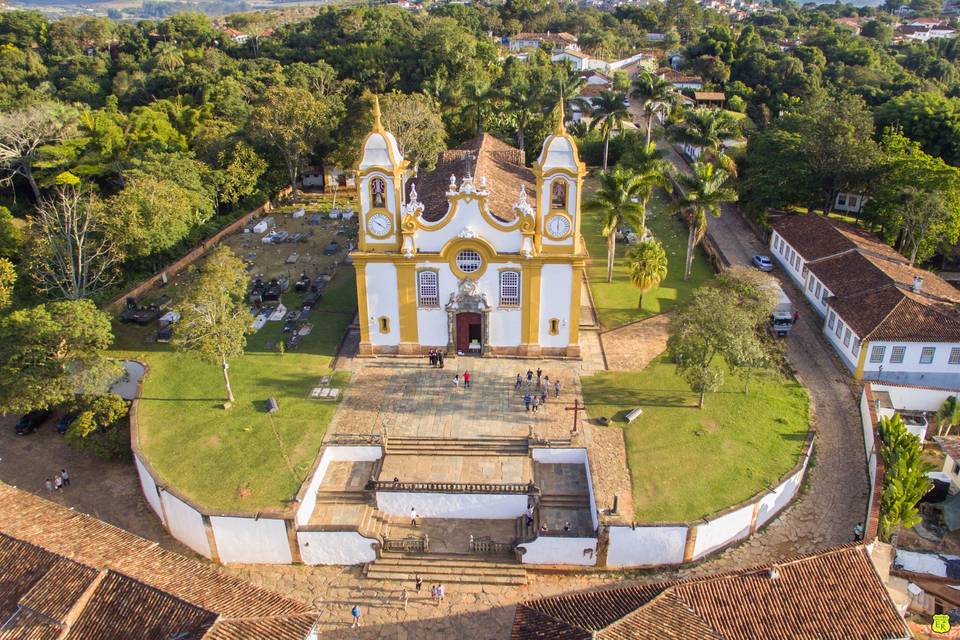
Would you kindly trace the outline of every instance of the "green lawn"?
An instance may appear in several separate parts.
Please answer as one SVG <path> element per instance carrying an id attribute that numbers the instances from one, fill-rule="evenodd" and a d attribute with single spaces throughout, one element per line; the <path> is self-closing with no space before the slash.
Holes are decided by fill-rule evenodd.
<path id="1" fill-rule="evenodd" d="M 741 381 L 730 375 L 721 391 L 708 395 L 703 410 L 696 409 L 697 398 L 668 362 L 658 358 L 642 372 L 604 372 L 581 379 L 585 403 L 591 417 L 607 416 L 614 421 L 609 428 L 624 429 L 628 462 L 631 471 L 635 517 L 640 522 L 688 521 L 706 516 L 745 500 L 773 484 L 798 461 L 809 428 L 808 397 L 802 386 L 771 371 L 752 383 L 746 395 Z M 644 414 L 628 426 L 624 413 L 638 406 L 642 407 Z"/>
<path id="2" fill-rule="evenodd" d="M 118 324 L 115 354 L 144 360 L 150 368 L 140 401 L 139 422 L 142 451 L 162 479 L 206 509 L 224 511 L 281 510 L 294 497 L 312 465 L 337 404 L 308 399 L 308 392 L 330 369 L 331 359 L 355 309 L 355 279 L 352 267 L 342 267 L 309 320 L 315 326 L 297 350 L 281 355 L 271 348 L 281 335 L 282 322 L 271 322 L 248 339 L 247 354 L 231 362 L 230 375 L 237 402 L 228 412 L 223 410 L 224 388 L 220 369 L 188 355 L 175 353 L 164 345 L 143 344 L 143 329 Z M 281 409 L 273 416 L 264 411 L 268 397 L 275 397 Z M 290 293 L 284 296 L 284 305 L 296 309 L 302 296 Z M 349 379 L 345 373 L 333 377 L 334 385 L 344 388 Z"/>
<path id="3" fill-rule="evenodd" d="M 668 275 L 659 288 L 644 293 L 642 309 L 637 307 L 640 292 L 630 284 L 624 256 L 628 248 L 626 242 L 618 242 L 617 246 L 613 282 L 606 283 L 607 240 L 601 235 L 602 221 L 599 214 L 584 211 L 582 229 L 592 261 L 587 271 L 599 321 L 603 329 L 611 329 L 674 308 L 678 302 L 688 297 L 693 289 L 706 283 L 713 275 L 713 270 L 701 248 L 697 248 L 691 279 L 685 282 L 682 278 L 686 250 L 687 232 L 685 225 L 669 212 L 669 195 L 657 189 L 648 206 L 647 224 L 656 238 L 662 242 L 668 255 Z M 595 188 L 595 181 L 589 181 L 587 185 Z M 590 198 L 589 190 L 585 197 Z"/>

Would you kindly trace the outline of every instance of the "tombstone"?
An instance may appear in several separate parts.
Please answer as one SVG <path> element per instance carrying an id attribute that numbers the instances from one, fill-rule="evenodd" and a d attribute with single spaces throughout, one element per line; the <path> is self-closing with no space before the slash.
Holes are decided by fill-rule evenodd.
<path id="1" fill-rule="evenodd" d="M 272 414 L 277 412 L 279 410 L 279 406 L 276 400 L 272 397 L 267 399 L 267 412 Z"/>

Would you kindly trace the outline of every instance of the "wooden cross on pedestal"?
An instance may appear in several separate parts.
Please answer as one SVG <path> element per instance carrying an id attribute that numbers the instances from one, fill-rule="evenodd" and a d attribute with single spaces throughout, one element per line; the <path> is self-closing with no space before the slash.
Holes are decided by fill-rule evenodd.
<path id="1" fill-rule="evenodd" d="M 573 411 L 573 427 L 571 433 L 575 435 L 578 431 L 578 416 L 580 412 L 585 410 L 585 406 L 580 404 L 578 398 L 575 398 L 574 403 L 572 407 L 569 406 L 564 408 L 567 411 Z"/>

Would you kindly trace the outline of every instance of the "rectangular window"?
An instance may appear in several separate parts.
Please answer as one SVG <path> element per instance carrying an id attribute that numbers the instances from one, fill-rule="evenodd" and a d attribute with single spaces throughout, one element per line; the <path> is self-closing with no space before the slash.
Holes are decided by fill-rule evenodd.
<path id="1" fill-rule="evenodd" d="M 855 209 L 857 209 L 859 205 L 859 196 L 851 196 L 849 202 L 849 207 Z"/>
<path id="2" fill-rule="evenodd" d="M 837 197 L 837 202 L 838 206 L 846 206 L 847 202 L 847 197 L 845 193 L 840 193 Z"/>
<path id="3" fill-rule="evenodd" d="M 861 339 L 859 338 L 855 338 L 853 344 L 852 351 L 854 355 L 859 355 L 859 354 L 861 347 Z"/>
<path id="4" fill-rule="evenodd" d="M 843 344 L 845 347 L 849 346 L 851 339 L 851 331 L 848 327 L 845 331 L 843 339 Z"/>
<path id="5" fill-rule="evenodd" d="M 955 347 L 951 349 L 949 360 L 949 364 L 955 365 L 960 363 L 960 347 Z"/>
<path id="6" fill-rule="evenodd" d="M 774 247 L 775 251 L 779 252 L 781 248 L 782 244 L 782 240 L 780 236 L 776 236 L 774 242 Z"/>
<path id="7" fill-rule="evenodd" d="M 500 274 L 500 306 L 518 306 L 520 303 L 520 273 L 516 271 L 502 271 Z"/>
<path id="8" fill-rule="evenodd" d="M 884 359 L 885 351 L 885 346 L 875 346 L 871 349 L 870 362 L 873 363 L 882 363 Z"/>
<path id="9" fill-rule="evenodd" d="M 822 300 L 821 296 L 821 292 L 822 288 L 821 284 L 818 280 L 816 283 L 815 297 Z"/>
<path id="10" fill-rule="evenodd" d="M 389 318 L 385 316 L 381 316 L 378 321 L 380 333 L 385 334 L 390 333 L 390 325 Z"/>
<path id="11" fill-rule="evenodd" d="M 832 329 L 834 326 L 836 317 L 835 312 L 831 310 L 829 314 L 828 321 L 828 328 Z"/>
<path id="12" fill-rule="evenodd" d="M 894 363 L 896 364 L 903 363 L 905 355 L 906 350 L 906 346 L 894 346 L 891 352 L 890 363 Z"/>
<path id="13" fill-rule="evenodd" d="M 549 320 L 549 335 L 554 335 L 554 336 L 559 334 L 559 319 L 554 318 Z"/>
<path id="14" fill-rule="evenodd" d="M 845 325 L 844 325 L 843 321 L 842 321 L 838 319 L 837 326 L 836 324 L 835 336 L 839 338 L 842 334 Z"/>
<path id="15" fill-rule="evenodd" d="M 815 283 L 815 279 L 811 277 L 808 281 L 808 291 L 813 291 L 814 289 Z"/>
<path id="16" fill-rule="evenodd" d="M 936 348 L 934 347 L 924 347 L 921 352 L 920 361 L 921 364 L 931 364 L 934 360 Z"/>
<path id="17" fill-rule="evenodd" d="M 820 298 L 821 302 L 825 302 L 827 298 L 829 295 L 829 290 L 825 287 L 824 287 Z"/>
<path id="18" fill-rule="evenodd" d="M 424 307 L 439 307 L 438 275 L 436 271 L 420 271 L 417 273 L 418 285 L 418 296 L 419 306 Z"/>
<path id="19" fill-rule="evenodd" d="M 804 265 L 803 267 L 802 274 L 802 279 L 806 279 L 809 271 L 809 269 L 808 267 Z"/>

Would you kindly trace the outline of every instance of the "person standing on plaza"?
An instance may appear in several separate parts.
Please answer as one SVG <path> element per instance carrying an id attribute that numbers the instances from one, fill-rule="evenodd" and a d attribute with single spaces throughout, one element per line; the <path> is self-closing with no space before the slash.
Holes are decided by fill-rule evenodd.
<path id="1" fill-rule="evenodd" d="M 442 583 L 437 585 L 437 595 L 438 607 L 442 603 L 445 593 Z"/>
<path id="2" fill-rule="evenodd" d="M 404 611 L 406 611 L 409 598 L 409 595 L 405 586 L 402 589 L 400 597 Z"/>
<path id="3" fill-rule="evenodd" d="M 437 360 L 435 351 L 431 349 L 428 353 L 428 357 L 430 365 L 431 366 L 435 366 L 437 362 Z"/>
<path id="4" fill-rule="evenodd" d="M 417 594 L 419 595 L 421 591 L 423 582 L 422 578 L 419 574 L 415 574 L 415 589 Z"/>
<path id="5" fill-rule="evenodd" d="M 45 486 L 48 493 L 52 493 L 53 491 L 53 484 L 50 478 L 45 479 Z"/>
<path id="6" fill-rule="evenodd" d="M 532 405 L 532 409 L 535 414 L 538 410 L 540 405 L 540 397 L 539 395 L 535 395 L 533 396 Z"/>
<path id="7" fill-rule="evenodd" d="M 561 386 L 561 381 L 557 380 L 554 387 L 555 393 L 555 397 L 558 398 L 560 394 Z"/>
<path id="8" fill-rule="evenodd" d="M 453 384 L 455 389 L 459 388 L 460 378 L 458 373 L 454 375 Z"/>
<path id="9" fill-rule="evenodd" d="M 528 385 L 532 384 L 533 373 L 532 370 L 528 370 L 526 376 L 527 381 Z"/>
<path id="10" fill-rule="evenodd" d="M 357 628 L 361 626 L 360 617 L 361 619 L 361 610 L 359 605 L 354 605 L 351 612 L 353 618 L 353 622 L 350 628 Z"/>
<path id="11" fill-rule="evenodd" d="M 538 389 L 541 385 L 542 373 L 542 369 L 538 367 L 539 368 L 536 370 L 536 374 L 537 382 L 536 382 Z"/>
<path id="12" fill-rule="evenodd" d="M 444 353 L 443 351 L 439 351 L 437 352 L 438 364 L 439 368 L 444 368 Z"/>
<path id="13" fill-rule="evenodd" d="M 62 491 L 63 483 L 62 479 L 59 473 L 54 476 L 54 489 L 58 492 Z"/>
<path id="14" fill-rule="evenodd" d="M 532 397 L 530 393 L 528 391 L 524 396 L 523 400 L 527 413 L 531 410 Z"/>
<path id="15" fill-rule="evenodd" d="M 544 381 L 543 385 L 545 389 L 549 390 L 550 386 L 550 380 L 549 375 L 545 375 L 544 377 Z"/>
<path id="16" fill-rule="evenodd" d="M 548 386 L 546 385 L 545 384 L 541 391 L 541 405 L 545 405 L 547 401 L 548 393 Z"/>
<path id="17" fill-rule="evenodd" d="M 418 514 L 415 508 L 416 507 L 411 507 L 410 513 L 411 525 L 413 527 L 418 527 L 417 522 Z"/>
<path id="18" fill-rule="evenodd" d="M 518 373 L 516 377 L 515 387 L 515 391 L 520 389 L 522 385 L 522 377 L 520 373 Z"/>
<path id="19" fill-rule="evenodd" d="M 64 486 L 70 486 L 70 478 L 68 474 L 65 469 L 61 469 L 60 475 Z"/>
<path id="20" fill-rule="evenodd" d="M 464 387 L 466 389 L 470 387 L 470 375 L 469 371 L 465 371 L 463 375 Z"/>
<path id="21" fill-rule="evenodd" d="M 431 597 L 435 602 L 437 599 L 438 593 L 437 588 L 438 590 L 438 585 L 432 585 L 431 590 Z"/>

